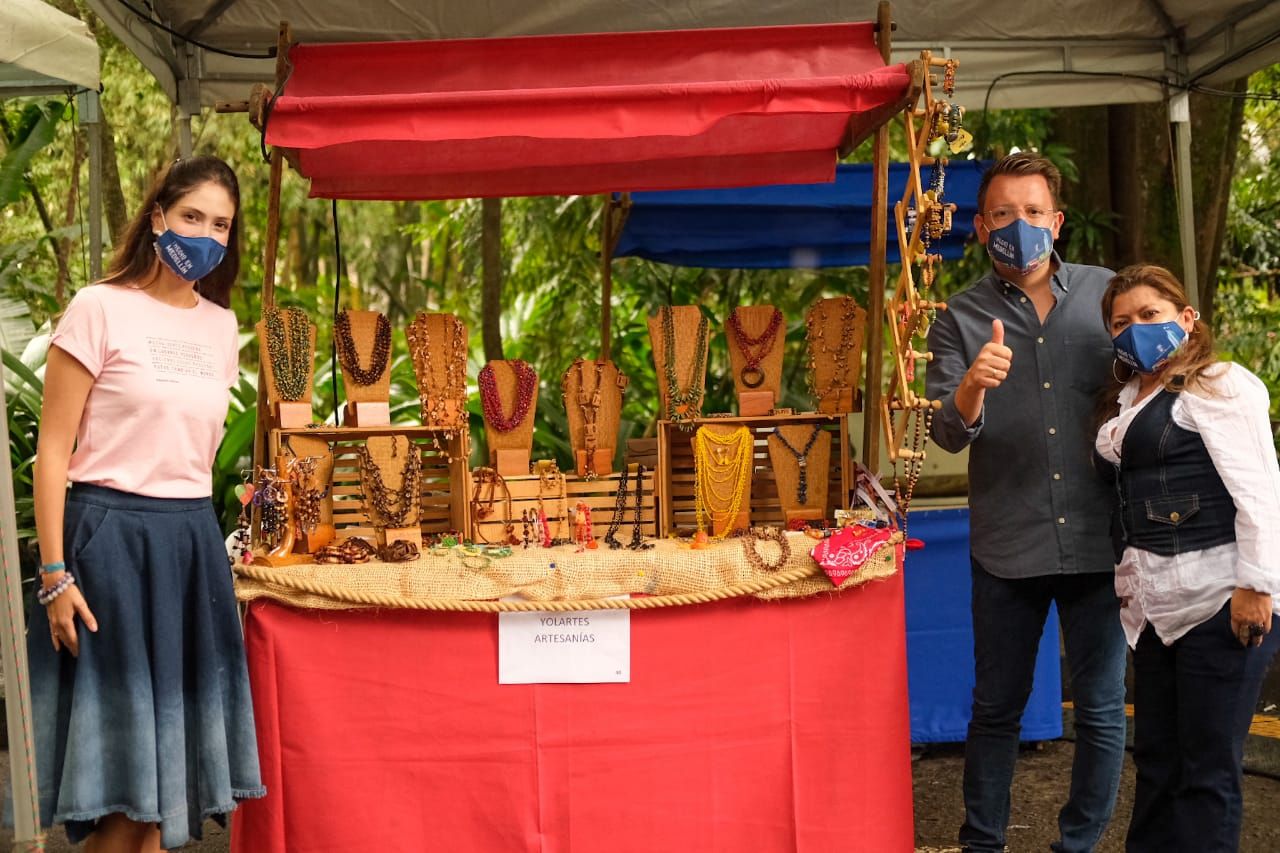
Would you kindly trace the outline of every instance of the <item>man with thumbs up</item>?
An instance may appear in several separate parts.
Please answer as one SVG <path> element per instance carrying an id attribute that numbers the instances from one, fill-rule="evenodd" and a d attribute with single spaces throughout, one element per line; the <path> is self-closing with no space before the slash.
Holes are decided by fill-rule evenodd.
<path id="1" fill-rule="evenodd" d="M 1111 270 L 1065 263 L 1052 248 L 1064 218 L 1058 203 L 1061 177 L 1046 158 L 1026 151 L 1003 158 L 986 171 L 979 188 L 976 230 L 994 265 L 990 273 L 950 300 L 930 330 L 927 397 L 943 402 L 932 423 L 931 437 L 950 453 L 969 447 L 970 544 L 976 679 L 965 753 L 964 790 L 966 817 L 958 838 L 966 851 L 1003 851 L 1022 714 L 1031 690 L 1037 649 L 1051 601 L 1057 603 L 1067 655 L 1077 735 L 1069 798 L 1059 814 L 1060 838 L 1051 849 L 1071 853 L 1093 850 L 1110 819 L 1119 782 L 1125 739 L 1124 693 L 1125 641 L 1118 616 L 1109 530 L 1114 490 L 1093 466 L 1093 415 L 1096 397 L 1111 369 L 1112 345 L 1098 313 Z"/>

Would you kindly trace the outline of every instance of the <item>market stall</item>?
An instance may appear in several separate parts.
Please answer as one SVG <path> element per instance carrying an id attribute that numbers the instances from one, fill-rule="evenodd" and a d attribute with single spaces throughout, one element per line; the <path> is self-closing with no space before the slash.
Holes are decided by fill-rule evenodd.
<path id="1" fill-rule="evenodd" d="M 607 311 L 600 353 L 575 359 L 561 378 L 574 464 L 530 458 L 539 366 L 516 360 L 489 362 L 477 374 L 489 459 L 471 468 L 467 422 L 466 327 L 453 315 L 419 314 L 405 329 L 421 399 L 421 426 L 390 425 L 386 395 L 391 326 L 377 312 L 343 312 L 333 330 L 349 404 L 343 426 L 315 424 L 310 400 L 315 329 L 311 317 L 273 304 L 274 247 L 269 239 L 262 322 L 261 433 L 255 479 L 243 488 L 247 542 L 237 592 L 248 602 L 247 640 L 270 796 L 245 805 L 235 832 L 238 849 L 286 849 L 310 831 L 332 840 L 353 828 L 324 803 L 347 787 L 330 774 L 365 765 L 385 792 L 404 791 L 414 830 L 465 849 L 492 850 L 495 832 L 514 849 L 558 849 L 600 832 L 617 796 L 631 797 L 638 815 L 668 813 L 655 779 L 686 805 L 683 817 L 632 822 L 622 849 L 667 849 L 676 836 L 734 848 L 733 833 L 754 823 L 796 846 L 824 850 L 838 836 L 884 837 L 881 849 L 910 848 L 911 824 L 900 534 L 890 511 L 854 480 L 845 415 L 859 396 L 864 309 L 842 296 L 812 308 L 810 365 L 817 412 L 778 411 L 781 313 L 771 306 L 741 306 L 724 319 L 739 395 L 737 413 L 703 411 L 710 318 L 695 306 L 664 306 L 649 323 L 659 390 L 658 459 L 617 463 L 617 417 L 628 383 L 610 359 Z M 283 159 L 311 180 L 312 195 L 349 198 L 429 198 L 831 180 L 837 153 L 875 131 L 878 162 L 887 168 L 887 117 L 923 116 L 931 139 L 959 126 L 959 113 L 932 98 L 927 68 L 953 81 L 954 63 L 927 57 L 909 66 L 887 66 L 888 4 L 875 24 L 367 45 L 283 45 L 277 92 L 257 92 L 248 108 L 274 149 L 269 232 L 274 232 Z M 532 612 L 577 625 L 608 611 L 632 612 L 627 683 L 591 687 L 498 684 L 493 615 Z M 917 218 L 898 239 L 902 255 L 931 268 L 920 247 L 945 232 L 939 185 L 924 193 L 918 175 L 907 191 Z M 433 743 L 394 763 L 379 752 L 388 732 L 358 723 L 375 709 L 404 742 Z M 735 767 L 777 760 L 768 783 L 787 798 L 727 783 Z M 359 827 L 363 846 L 396 847 L 406 828 L 392 819 Z M 879 791 L 843 808 L 831 808 L 832 782 Z M 596 779 L 610 751 L 633 755 L 607 786 Z M 460 764 L 487 766 L 503 782 L 497 791 L 460 771 Z M 882 228 L 888 209 L 881 167 L 874 207 Z M 351 703 L 326 700 L 343 684 L 361 686 Z M 725 738 L 733 708 L 757 709 Z M 335 746 L 332 736 L 353 726 L 370 732 Z M 445 788 L 459 808 L 435 807 Z M 895 296 L 897 313 L 922 309 Z M 717 757 L 699 774 L 697 754 Z"/>

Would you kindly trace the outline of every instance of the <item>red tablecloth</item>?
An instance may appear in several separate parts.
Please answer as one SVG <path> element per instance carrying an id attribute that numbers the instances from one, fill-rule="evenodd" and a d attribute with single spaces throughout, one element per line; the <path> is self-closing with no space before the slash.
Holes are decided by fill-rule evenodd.
<path id="1" fill-rule="evenodd" d="M 709 851 L 911 851 L 913 831 L 902 574 L 834 596 L 769 603 L 750 600 L 632 612 L 632 682 L 624 685 L 497 685 L 497 616 L 490 614 L 300 611 L 267 601 L 249 606 L 246 635 L 266 799 L 242 803 L 233 820 L 233 849 L 239 853 L 446 850 L 452 853 L 556 853 Z"/>

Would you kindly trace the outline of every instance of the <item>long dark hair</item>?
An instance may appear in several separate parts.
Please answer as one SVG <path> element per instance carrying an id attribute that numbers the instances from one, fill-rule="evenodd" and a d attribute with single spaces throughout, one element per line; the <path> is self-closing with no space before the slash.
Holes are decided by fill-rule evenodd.
<path id="1" fill-rule="evenodd" d="M 1171 357 L 1161 372 L 1163 388 L 1176 392 L 1193 388 L 1207 391 L 1202 380 L 1206 371 L 1218 361 L 1212 332 L 1204 322 L 1197 318 L 1187 340 Z M 1160 266 L 1151 264 L 1135 264 L 1123 268 L 1112 277 L 1102 298 L 1101 311 L 1104 324 L 1110 334 L 1112 309 L 1116 296 L 1140 286 L 1148 286 L 1155 290 L 1160 297 L 1174 304 L 1180 312 L 1190 305 L 1184 287 L 1170 271 Z M 1113 374 L 1111 380 L 1103 390 L 1098 413 L 1099 425 L 1114 417 L 1119 409 L 1118 392 L 1135 372 L 1117 360 L 1113 364 Z"/>
<path id="2" fill-rule="evenodd" d="M 165 212 L 181 198 L 207 182 L 215 183 L 227 191 L 235 207 L 224 259 L 210 274 L 198 282 L 198 293 L 224 308 L 230 308 L 230 292 L 238 277 L 240 264 L 239 233 L 240 194 L 237 179 L 232 169 L 221 159 L 211 156 L 202 156 L 176 161 L 155 181 L 146 196 L 140 210 L 117 241 L 117 249 L 107 274 L 101 283 L 145 287 L 155 280 L 158 262 L 151 218 L 157 206 Z"/>

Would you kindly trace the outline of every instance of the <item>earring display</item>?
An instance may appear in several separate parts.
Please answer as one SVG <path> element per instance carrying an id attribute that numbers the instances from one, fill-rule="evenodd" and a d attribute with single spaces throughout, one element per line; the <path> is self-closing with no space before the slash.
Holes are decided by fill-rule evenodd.
<path id="1" fill-rule="evenodd" d="M 806 315 L 809 379 L 810 389 L 816 401 L 820 412 L 833 414 L 856 411 L 856 404 L 866 313 L 850 296 L 819 300 Z"/>
<path id="2" fill-rule="evenodd" d="M 733 531 L 747 527 L 754 455 L 754 441 L 751 431 L 745 427 L 727 428 L 716 425 L 706 425 L 698 428 L 693 439 L 695 467 L 695 508 L 698 532 L 703 532 L 710 520 L 713 538 L 723 538 Z"/>
<path id="3" fill-rule="evenodd" d="M 574 454 L 576 471 L 579 477 L 590 479 L 611 473 L 623 398 L 629 380 L 612 361 L 577 358 L 562 376 L 562 391 L 569 429 L 570 445 Z"/>
<path id="4" fill-rule="evenodd" d="M 420 313 L 406 326 L 406 337 L 420 395 L 421 416 L 424 426 L 462 432 L 467 426 L 467 369 L 468 335 L 465 325 L 453 314 L 434 314 Z"/>
<path id="5" fill-rule="evenodd" d="M 660 418 L 680 424 L 685 429 L 693 429 L 692 421 L 700 416 L 705 386 L 705 372 L 709 334 L 709 322 L 698 306 L 661 306 L 657 318 L 650 318 L 648 322 L 653 353 L 659 379 L 660 403 Z"/>

